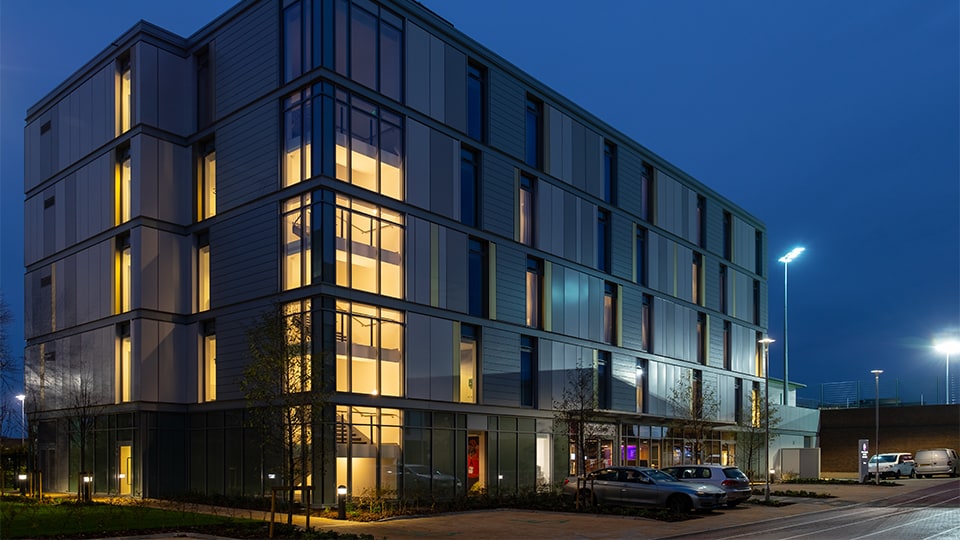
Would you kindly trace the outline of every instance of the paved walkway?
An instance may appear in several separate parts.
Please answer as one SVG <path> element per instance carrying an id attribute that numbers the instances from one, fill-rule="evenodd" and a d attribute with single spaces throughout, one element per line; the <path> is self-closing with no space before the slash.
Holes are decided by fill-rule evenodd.
<path id="1" fill-rule="evenodd" d="M 513 510 L 491 510 L 389 519 L 376 522 L 355 522 L 311 517 L 311 527 L 343 533 L 368 534 L 378 539 L 405 540 L 432 538 L 497 539 L 510 538 L 565 538 L 570 539 L 669 538 L 673 536 L 714 531 L 791 516 L 818 512 L 839 507 L 871 503 L 937 485 L 960 492 L 960 478 L 901 479 L 898 486 L 815 484 L 772 484 L 771 491 L 804 491 L 834 495 L 830 498 L 771 497 L 791 504 L 778 507 L 748 504 L 705 514 L 695 514 L 693 519 L 671 523 L 641 518 L 572 513 Z M 196 534 L 168 535 L 134 536 L 138 540 L 179 540 L 185 538 L 221 540 L 220 537 Z M 258 512 L 220 508 L 207 508 L 210 512 L 257 518 Z M 304 516 L 294 516 L 295 524 L 304 525 Z"/>

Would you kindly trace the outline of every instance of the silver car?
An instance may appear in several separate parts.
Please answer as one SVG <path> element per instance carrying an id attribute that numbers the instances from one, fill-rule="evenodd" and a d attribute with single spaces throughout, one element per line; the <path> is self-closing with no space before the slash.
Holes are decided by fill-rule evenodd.
<path id="1" fill-rule="evenodd" d="M 705 464 L 703 465 L 690 465 L 666 467 L 661 470 L 670 474 L 679 480 L 685 482 L 714 485 L 724 490 L 727 495 L 727 507 L 733 507 L 748 499 L 752 496 L 750 482 L 746 475 L 738 468 L 734 466 L 726 466 L 715 464 Z"/>
<path id="2" fill-rule="evenodd" d="M 594 505 L 641 505 L 667 508 L 679 513 L 685 513 L 691 510 L 707 510 L 721 507 L 727 503 L 727 493 L 718 487 L 702 484 L 682 483 L 672 476 L 656 469 L 637 467 L 608 467 L 589 473 L 585 478 L 569 477 L 564 481 L 563 495 L 567 497 L 576 497 L 578 489 L 583 500 Z"/>
<path id="3" fill-rule="evenodd" d="M 935 474 L 945 474 L 952 477 L 957 476 L 960 465 L 960 460 L 956 451 L 952 449 L 942 448 L 937 449 L 919 450 L 915 453 L 916 470 L 917 477 L 931 477 Z"/>

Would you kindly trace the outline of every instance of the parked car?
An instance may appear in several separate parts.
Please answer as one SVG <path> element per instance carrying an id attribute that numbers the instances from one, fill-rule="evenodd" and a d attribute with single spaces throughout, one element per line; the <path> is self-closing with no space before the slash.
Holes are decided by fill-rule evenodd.
<path id="1" fill-rule="evenodd" d="M 907 476 L 912 478 L 916 478 L 916 464 L 912 454 L 906 453 L 884 453 L 872 456 L 868 462 L 868 472 L 865 480 L 872 479 L 879 469 L 880 478 L 886 478 L 893 477 L 898 479 L 902 476 Z"/>
<path id="2" fill-rule="evenodd" d="M 952 477 L 957 476 L 960 465 L 960 459 L 957 452 L 952 449 L 941 448 L 935 449 L 920 450 L 916 452 L 916 472 L 919 477 L 930 477 L 935 474 L 946 474 Z"/>
<path id="3" fill-rule="evenodd" d="M 715 464 L 706 464 L 704 465 L 692 465 L 665 467 L 661 470 L 670 474 L 683 482 L 699 483 L 713 485 L 723 489 L 727 495 L 727 506 L 733 507 L 751 497 L 751 489 L 749 479 L 740 469 L 734 466 L 726 466 Z"/>
<path id="4" fill-rule="evenodd" d="M 579 489 L 582 500 L 594 505 L 636 505 L 664 507 L 679 513 L 685 513 L 691 510 L 706 510 L 721 507 L 727 503 L 727 493 L 718 487 L 702 483 L 683 483 L 670 475 L 657 469 L 640 467 L 608 467 L 589 473 L 585 478 L 569 477 L 565 480 L 562 490 L 564 496 L 570 498 L 576 497 L 579 483 Z"/>

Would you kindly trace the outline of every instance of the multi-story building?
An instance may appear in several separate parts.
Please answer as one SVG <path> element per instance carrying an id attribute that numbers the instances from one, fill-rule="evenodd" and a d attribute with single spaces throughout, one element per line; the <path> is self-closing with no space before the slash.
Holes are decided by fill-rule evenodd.
<path id="1" fill-rule="evenodd" d="M 81 468 L 92 475 L 96 492 L 161 496 L 181 492 L 261 494 L 279 463 L 252 427 L 243 374 L 251 362 L 249 334 L 259 315 L 277 306 L 303 324 L 297 335 L 310 391 L 327 390 L 322 413 L 311 421 L 310 476 L 318 501 L 331 501 L 340 483 L 355 493 L 405 491 L 414 476 L 442 496 L 462 493 L 469 485 L 513 491 L 558 481 L 574 467 L 567 431 L 555 422 L 555 409 L 578 370 L 587 370 L 596 429 L 585 450 L 587 468 L 614 463 L 662 466 L 698 458 L 734 462 L 737 424 L 755 422 L 764 373 L 758 339 L 766 333 L 766 231 L 758 219 L 474 41 L 415 1 L 394 0 L 245 0 L 186 40 L 145 22 L 133 27 L 29 110 L 25 129 L 26 365 L 36 460 L 47 490 L 75 489 Z M 681 411 L 670 397 L 685 384 L 693 397 L 715 396 L 714 430 L 702 449 L 672 423 Z M 81 464 L 77 428 L 80 411 L 95 418 Z"/>

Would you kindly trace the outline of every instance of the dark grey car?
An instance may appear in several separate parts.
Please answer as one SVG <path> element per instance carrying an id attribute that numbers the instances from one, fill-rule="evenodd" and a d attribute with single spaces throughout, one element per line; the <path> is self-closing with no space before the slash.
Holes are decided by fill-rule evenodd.
<path id="1" fill-rule="evenodd" d="M 676 478 L 657 469 L 634 467 L 608 467 L 589 473 L 585 478 L 567 477 L 563 487 L 563 494 L 568 497 L 575 497 L 578 489 L 583 500 L 595 505 L 634 505 L 664 507 L 682 513 L 692 510 L 706 510 L 722 507 L 727 501 L 726 491 L 714 486 L 679 482 Z"/>

